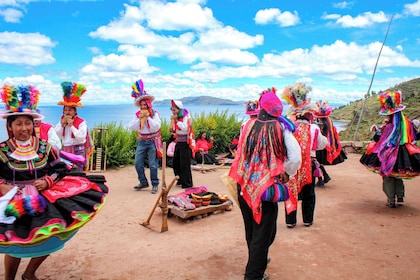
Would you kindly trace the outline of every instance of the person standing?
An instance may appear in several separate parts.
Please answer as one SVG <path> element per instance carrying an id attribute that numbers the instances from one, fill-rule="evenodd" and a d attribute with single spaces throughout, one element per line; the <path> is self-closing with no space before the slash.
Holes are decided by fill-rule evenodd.
<path id="1" fill-rule="evenodd" d="M 85 163 L 83 167 L 84 171 L 87 171 L 90 157 L 92 150 L 92 144 L 88 130 L 88 127 L 86 121 L 78 115 L 77 108 L 82 108 L 81 97 L 86 93 L 86 86 L 75 82 L 65 81 L 61 83 L 61 85 L 63 92 L 63 100 L 58 102 L 58 105 L 63 106 L 63 113 L 59 122 L 55 125 L 55 130 L 62 142 L 62 151 L 85 157 Z"/>
<path id="2" fill-rule="evenodd" d="M 141 79 L 132 84 L 132 96 L 135 100 L 134 104 L 139 108 L 134 117 L 130 122 L 128 128 L 138 132 L 138 142 L 135 157 L 135 166 L 138 177 L 140 183 L 134 187 L 135 190 L 139 190 L 150 187 L 145 174 L 145 160 L 147 155 L 148 162 L 150 173 L 150 179 L 152 186 L 152 195 L 158 192 L 159 179 L 158 176 L 158 162 L 163 154 L 163 148 L 160 128 L 161 130 L 161 121 L 159 113 L 151 107 L 154 100 L 154 96 L 147 94 L 142 80 Z"/>
<path id="3" fill-rule="evenodd" d="M 420 175 L 420 148 L 413 144 L 413 140 L 415 140 L 415 130 L 411 122 L 403 113 L 405 106 L 401 104 L 402 100 L 402 95 L 401 91 L 393 91 L 389 90 L 378 94 L 378 100 L 380 104 L 380 109 L 379 114 L 385 116 L 384 124 L 379 130 L 380 132 L 374 138 L 375 142 L 368 146 L 365 152 L 360 159 L 360 162 L 370 170 L 381 175 L 383 190 L 387 198 L 387 206 L 393 209 L 397 207 L 395 200 L 400 204 L 404 203 L 405 189 L 403 179 L 409 179 Z"/>
<path id="4" fill-rule="evenodd" d="M 170 127 L 170 133 L 175 133 L 177 136 L 177 143 L 175 147 L 173 162 L 173 168 L 175 176 L 179 176 L 177 184 L 183 188 L 189 188 L 193 186 L 193 183 L 191 169 L 191 161 L 194 157 L 193 152 L 195 149 L 195 145 L 194 134 L 192 126 L 192 119 L 187 109 L 184 108 L 182 101 L 176 100 L 171 100 L 171 109 L 172 113 Z"/>
<path id="5" fill-rule="evenodd" d="M 297 128 L 294 134 L 301 148 L 302 164 L 295 176 L 290 179 L 288 186 L 289 190 L 294 194 L 290 196 L 290 200 L 285 203 L 286 211 L 286 224 L 288 228 L 295 228 L 297 221 L 297 212 L 298 200 L 302 200 L 302 215 L 304 226 L 309 227 L 313 224 L 314 214 L 316 201 L 315 188 L 315 182 L 314 173 L 317 165 L 316 158 L 316 150 L 320 150 L 325 149 L 327 142 L 327 138 L 323 136 L 318 125 L 313 124 L 314 118 L 313 112 L 316 108 L 311 101 L 306 95 L 313 89 L 302 83 L 296 83 L 298 84 L 286 86 L 282 95 L 283 99 L 291 105 L 288 113 L 297 126 Z"/>
<path id="6" fill-rule="evenodd" d="M 105 178 L 99 183 L 89 181 L 87 177 L 75 176 L 66 176 L 66 164 L 59 159 L 58 151 L 52 148 L 48 142 L 35 136 L 33 119 L 42 117 L 37 110 L 39 92 L 33 85 L 14 87 L 5 84 L 0 92 L 3 101 L 6 105 L 6 110 L 0 113 L 5 120 L 9 139 L 0 143 L 0 197 L 2 201 L 0 208 L 0 253 L 4 254 L 4 271 L 5 279 L 15 279 L 22 258 L 31 258 L 20 279 L 38 279 L 35 274 L 50 254 L 62 249 L 67 241 L 74 237 L 78 230 L 95 217 L 105 204 L 108 188 L 104 183 Z"/>
<path id="7" fill-rule="evenodd" d="M 332 111 L 332 107 L 330 107 L 327 101 L 321 101 L 316 102 L 317 109 L 314 113 L 315 118 L 319 121 L 322 133 L 326 138 L 327 136 L 328 144 L 325 149 L 316 151 L 316 157 L 320 165 L 320 169 L 322 170 L 322 175 L 316 184 L 318 186 L 323 186 L 331 180 L 331 178 L 328 174 L 324 166 L 325 165 L 335 165 L 344 162 L 347 158 L 346 154 L 342 148 L 337 130 L 329 116 Z"/>
<path id="8" fill-rule="evenodd" d="M 50 124 L 43 121 L 44 117 L 45 116 L 40 115 L 42 116 L 38 118 L 34 118 L 34 121 L 35 133 L 37 137 L 45 140 L 51 144 L 52 146 L 58 150 L 62 150 L 62 145 L 61 140 L 58 136 L 53 125 Z"/>
<path id="9" fill-rule="evenodd" d="M 246 265 L 244 279 L 270 279 L 265 272 L 267 265 L 269 248 L 274 241 L 277 230 L 278 202 L 262 201 L 263 194 L 278 181 L 284 184 L 288 182 L 289 176 L 293 176 L 301 164 L 300 147 L 292 133 L 294 127 L 292 123 L 282 116 L 282 103 L 275 93 L 275 88 L 263 91 L 260 98 L 261 108 L 257 118 L 248 121 L 244 126 L 238 142 L 237 154 L 228 175 L 237 182 L 239 203 L 245 227 L 245 235 L 248 248 L 248 260 Z"/>

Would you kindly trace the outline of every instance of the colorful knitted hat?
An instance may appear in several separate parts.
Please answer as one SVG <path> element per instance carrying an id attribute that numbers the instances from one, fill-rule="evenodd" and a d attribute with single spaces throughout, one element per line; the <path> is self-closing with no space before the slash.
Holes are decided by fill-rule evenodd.
<path id="1" fill-rule="evenodd" d="M 314 113 L 314 116 L 318 118 L 323 118 L 328 117 L 331 113 L 333 109 L 328 103 L 327 101 L 323 101 L 321 100 L 316 102 L 317 109 Z"/>
<path id="2" fill-rule="evenodd" d="M 245 101 L 244 105 L 246 112 L 245 110 L 245 114 L 250 115 L 258 115 L 258 114 L 260 110 L 259 106 L 259 102 L 257 100 L 253 101 L 250 100 L 246 102 Z"/>
<path id="3" fill-rule="evenodd" d="M 142 80 L 140 78 L 139 80 L 132 84 L 132 90 L 133 88 L 131 95 L 134 99 L 135 97 L 135 102 L 134 102 L 137 107 L 140 107 L 140 102 L 141 100 L 145 100 L 149 108 L 153 107 L 152 106 L 152 102 L 155 100 L 154 96 L 150 95 L 147 94 L 146 90 L 144 90 L 144 84 Z"/>
<path id="4" fill-rule="evenodd" d="M 61 84 L 63 92 L 63 101 L 59 101 L 58 104 L 59 105 L 74 107 L 83 107 L 82 103 L 80 103 L 81 99 L 81 98 L 86 91 L 86 87 L 85 86 L 75 82 L 65 81 L 61 83 Z"/>
<path id="5" fill-rule="evenodd" d="M 283 105 L 281 101 L 277 95 L 276 94 L 276 89 L 273 87 L 263 91 L 259 100 L 260 108 L 264 110 L 270 115 L 276 117 L 280 117 L 282 114 L 283 109 Z"/>
<path id="6" fill-rule="evenodd" d="M 1 112 L 2 119 L 5 119 L 10 116 L 15 115 L 29 115 L 33 117 L 33 118 L 37 118 L 41 116 L 37 108 L 39 99 L 40 92 L 34 86 L 30 85 L 22 86 L 14 86 L 4 85 L 2 88 L 0 93 L 2 101 L 5 103 L 5 111 Z"/>
<path id="7" fill-rule="evenodd" d="M 318 109 L 314 104 L 311 104 L 311 99 L 307 95 L 312 89 L 312 88 L 302 83 L 297 83 L 294 85 L 290 85 L 286 86 L 282 94 L 282 98 L 291 105 L 288 111 L 288 115 L 304 115 L 307 113 L 312 113 Z"/>
<path id="8" fill-rule="evenodd" d="M 402 95 L 401 91 L 394 91 L 386 90 L 388 91 L 379 93 L 378 98 L 381 107 L 379 113 L 381 115 L 390 115 L 400 111 L 404 110 L 406 106 L 402 105 L 401 106 L 402 99 Z"/>

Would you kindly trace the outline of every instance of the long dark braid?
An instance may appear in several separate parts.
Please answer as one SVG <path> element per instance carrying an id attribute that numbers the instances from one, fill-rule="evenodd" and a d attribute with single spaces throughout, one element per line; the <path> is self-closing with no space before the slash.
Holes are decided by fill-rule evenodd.
<path id="1" fill-rule="evenodd" d="M 257 119 L 253 125 L 246 141 L 246 146 L 245 151 L 246 157 L 246 161 L 251 161 L 251 156 L 254 150 L 260 135 L 261 131 L 266 127 L 268 134 L 264 143 L 262 143 L 267 149 L 267 158 L 270 159 L 271 157 L 271 153 L 274 152 L 275 156 L 283 161 L 287 155 L 282 135 L 277 133 L 276 127 L 277 123 L 277 118 L 272 116 L 268 114 L 265 110 L 261 109 Z M 270 138 L 272 142 L 273 151 L 271 150 L 269 140 Z M 258 152 L 260 157 L 262 156 L 262 152 L 260 149 Z M 270 162 L 267 163 L 270 164 Z"/>

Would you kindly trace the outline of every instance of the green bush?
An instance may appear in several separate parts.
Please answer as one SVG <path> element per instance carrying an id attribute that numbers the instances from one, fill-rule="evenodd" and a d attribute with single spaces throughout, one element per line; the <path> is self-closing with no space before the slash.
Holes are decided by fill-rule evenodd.
<path id="1" fill-rule="evenodd" d="M 101 124 L 97 127 L 103 128 L 107 133 L 107 137 L 102 137 L 100 145 L 99 142 L 99 137 L 94 133 L 94 129 L 91 130 L 91 135 L 94 141 L 95 147 L 101 146 L 106 148 L 106 158 L 107 168 L 118 167 L 125 165 L 133 164 L 137 145 L 137 132 L 129 130 L 121 124 L 117 125 L 114 121 L 110 123 Z M 192 116 L 193 120 L 193 128 L 196 136 L 202 131 L 206 131 L 208 137 L 213 136 L 215 140 L 212 150 L 213 153 L 218 154 L 226 153 L 229 145 L 235 135 L 239 134 L 241 125 L 243 120 L 238 119 L 237 115 L 228 113 L 228 109 L 223 111 L 218 111 L 207 114 L 202 113 Z M 167 142 L 170 138 L 169 125 L 168 121 L 162 119 L 161 132 L 163 142 Z"/>

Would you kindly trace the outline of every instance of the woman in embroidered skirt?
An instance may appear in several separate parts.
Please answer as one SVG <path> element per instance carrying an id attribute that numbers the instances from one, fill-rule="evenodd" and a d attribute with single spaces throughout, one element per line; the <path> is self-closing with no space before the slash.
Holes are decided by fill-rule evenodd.
<path id="1" fill-rule="evenodd" d="M 325 149 L 316 151 L 316 158 L 320 165 L 320 169 L 322 170 L 322 176 L 318 178 L 317 186 L 323 186 L 331 180 L 331 178 L 328 174 L 324 166 L 325 165 L 335 165 L 344 162 L 347 158 L 346 154 L 342 148 L 337 130 L 329 116 L 332 111 L 332 107 L 330 107 L 327 101 L 321 101 L 323 100 L 316 102 L 317 109 L 314 113 L 315 119 L 316 117 L 318 121 L 321 129 L 322 134 L 327 138 L 328 144 Z"/>
<path id="2" fill-rule="evenodd" d="M 238 199 L 245 226 L 245 233 L 248 249 L 248 261 L 246 266 L 244 279 L 270 279 L 265 272 L 267 265 L 269 247 L 274 241 L 277 230 L 278 203 L 264 200 L 264 193 L 277 182 L 284 184 L 295 174 L 301 163 L 299 144 L 293 136 L 294 125 L 289 121 L 281 116 L 283 107 L 282 103 L 275 93 L 275 88 L 263 92 L 260 99 L 261 110 L 257 118 L 248 121 L 245 125 L 239 139 L 237 152 L 228 175 L 237 182 L 238 190 Z"/>
<path id="3" fill-rule="evenodd" d="M 63 248 L 64 244 L 74 236 L 80 228 L 93 218 L 103 207 L 108 190 L 103 177 L 95 183 L 82 176 L 66 176 L 66 164 L 60 160 L 57 150 L 53 149 L 49 143 L 36 137 L 34 131 L 34 118 L 40 117 L 36 110 L 39 93 L 33 86 L 23 86 L 17 87 L 5 85 L 0 93 L 3 100 L 6 104 L 6 110 L 2 115 L 6 122 L 9 139 L 0 144 L 0 253 L 4 253 L 5 279 L 14 279 L 18 270 L 21 258 L 31 258 L 23 274 L 21 279 L 38 279 L 35 275 L 38 268 L 50 254 Z"/>
<path id="4" fill-rule="evenodd" d="M 387 206 L 394 209 L 396 206 L 395 200 L 397 199 L 397 203 L 403 203 L 405 194 L 403 179 L 409 179 L 414 177 L 420 175 L 420 148 L 413 144 L 413 140 L 415 140 L 415 131 L 411 122 L 402 112 L 406 107 L 401 104 L 402 98 L 402 94 L 399 90 L 394 92 L 389 90 L 379 94 L 378 98 L 381 108 L 379 112 L 380 115 L 386 116 L 386 121 L 380 130 L 380 137 L 374 137 L 375 142 L 370 143 L 359 161 L 370 170 L 381 175 L 383 179 L 383 190 L 387 197 Z"/>

